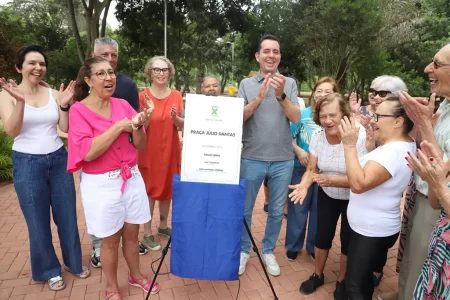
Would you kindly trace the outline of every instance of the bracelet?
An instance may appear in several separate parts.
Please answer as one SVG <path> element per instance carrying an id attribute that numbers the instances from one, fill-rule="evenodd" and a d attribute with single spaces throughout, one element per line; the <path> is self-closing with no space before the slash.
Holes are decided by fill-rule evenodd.
<path id="1" fill-rule="evenodd" d="M 138 130 L 142 128 L 144 126 L 142 124 L 137 126 L 136 128 L 133 124 L 131 125 L 133 130 Z"/>
<path id="2" fill-rule="evenodd" d="M 440 197 L 438 197 L 438 200 L 440 203 L 442 199 L 450 194 L 450 192 L 448 192 L 446 193 Z"/>

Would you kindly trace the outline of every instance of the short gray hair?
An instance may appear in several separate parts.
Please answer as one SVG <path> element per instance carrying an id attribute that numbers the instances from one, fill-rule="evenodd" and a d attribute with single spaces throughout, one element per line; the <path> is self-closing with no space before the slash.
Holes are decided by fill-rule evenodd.
<path id="1" fill-rule="evenodd" d="M 398 96 L 398 92 L 403 91 L 408 91 L 405 83 L 402 79 L 397 76 L 385 75 L 381 75 L 383 76 L 376 77 L 372 82 L 371 87 L 375 89 L 379 89 L 381 87 L 386 90 L 390 91 L 393 95 L 394 96 Z"/>
<path id="2" fill-rule="evenodd" d="M 204 76 L 202 80 L 201 88 L 203 89 L 204 88 L 203 83 L 206 79 L 213 78 L 216 80 L 219 86 L 220 89 L 221 87 L 221 83 L 219 77 L 213 74 L 209 74 L 205 76 Z"/>
<path id="3" fill-rule="evenodd" d="M 103 37 L 95 39 L 94 46 L 94 53 L 96 50 L 97 46 L 102 45 L 110 45 L 114 47 L 117 51 L 118 53 L 119 51 L 119 46 L 117 41 L 109 37 Z"/>

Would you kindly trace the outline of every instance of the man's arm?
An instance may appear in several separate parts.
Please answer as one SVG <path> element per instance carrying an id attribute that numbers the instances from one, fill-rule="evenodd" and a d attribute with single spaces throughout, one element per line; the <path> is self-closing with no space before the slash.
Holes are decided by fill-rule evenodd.
<path id="1" fill-rule="evenodd" d="M 284 101 L 279 102 L 281 106 L 283 111 L 290 122 L 294 123 L 298 123 L 300 120 L 301 119 L 300 114 L 300 110 L 299 106 L 296 105 L 291 102 L 291 100 L 286 97 Z"/>
<path id="2" fill-rule="evenodd" d="M 297 96 L 298 90 L 294 80 L 290 89 L 289 95 L 286 95 L 285 99 L 279 102 L 280 105 L 284 113 L 291 123 L 298 123 L 301 119 Z M 275 90 L 275 95 L 279 100 L 284 92 L 284 88 L 286 83 L 286 77 L 277 73 L 271 80 L 271 86 L 273 86 Z"/>
<path id="3" fill-rule="evenodd" d="M 251 101 L 245 105 L 244 109 L 243 120 L 244 122 L 248 120 L 256 111 L 267 94 L 269 87 L 269 78 L 270 74 L 267 74 L 261 86 L 258 96 L 257 96 Z M 242 83 L 239 89 L 238 96 L 244 98 L 246 102 L 247 100 L 244 94 L 244 88 Z"/>

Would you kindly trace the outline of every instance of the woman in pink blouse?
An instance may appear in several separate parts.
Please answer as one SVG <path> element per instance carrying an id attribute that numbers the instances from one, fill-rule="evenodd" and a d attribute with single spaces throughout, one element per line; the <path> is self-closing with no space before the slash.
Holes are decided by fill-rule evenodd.
<path id="1" fill-rule="evenodd" d="M 80 188 L 88 232 L 103 239 L 101 250 L 102 266 L 107 280 L 106 293 L 106 300 L 118 300 L 122 299 L 117 280 L 118 254 L 119 242 L 122 237 L 123 253 L 129 268 L 129 285 L 136 286 L 148 292 L 152 282 L 140 273 L 139 264 L 138 233 L 140 224 L 150 221 L 150 211 L 144 183 L 137 166 L 137 149 L 144 149 L 146 142 L 146 136 L 143 126 L 148 120 L 154 108 L 149 107 L 139 114 L 124 100 L 111 97 L 116 87 L 116 75 L 108 60 L 96 57 L 87 59 L 79 74 L 75 89 L 74 100 L 79 101 L 70 108 L 68 144 L 69 148 L 68 171 L 75 172 L 81 169 L 81 181 Z M 159 286 L 156 282 L 150 293 L 155 294 L 159 292 Z"/>

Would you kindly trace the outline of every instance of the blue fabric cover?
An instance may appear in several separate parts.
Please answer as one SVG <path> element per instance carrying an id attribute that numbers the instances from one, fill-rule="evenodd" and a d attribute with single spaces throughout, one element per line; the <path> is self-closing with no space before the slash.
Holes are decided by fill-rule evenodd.
<path id="1" fill-rule="evenodd" d="M 180 175 L 175 175 L 173 181 L 172 228 L 172 235 L 170 265 L 171 273 L 179 277 L 203 280 L 238 280 L 238 273 L 240 258 L 240 252 L 243 222 L 245 195 L 245 180 L 241 179 L 239 185 L 218 184 L 191 182 L 180 182 Z"/>

